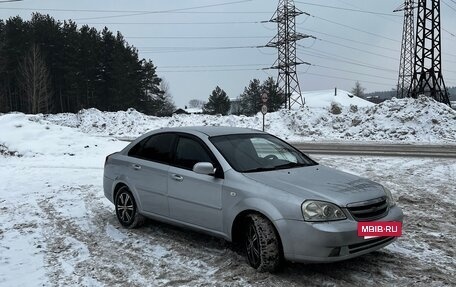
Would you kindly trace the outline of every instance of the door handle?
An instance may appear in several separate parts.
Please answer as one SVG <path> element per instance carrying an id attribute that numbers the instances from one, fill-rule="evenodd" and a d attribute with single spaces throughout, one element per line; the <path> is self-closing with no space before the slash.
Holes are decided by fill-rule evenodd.
<path id="1" fill-rule="evenodd" d="M 136 170 L 140 170 L 141 168 L 141 166 L 137 164 L 132 164 L 132 168 Z"/>
<path id="2" fill-rule="evenodd" d="M 182 182 L 184 178 L 183 177 L 183 176 L 177 174 L 173 174 L 171 177 L 172 179 L 177 181 Z"/>

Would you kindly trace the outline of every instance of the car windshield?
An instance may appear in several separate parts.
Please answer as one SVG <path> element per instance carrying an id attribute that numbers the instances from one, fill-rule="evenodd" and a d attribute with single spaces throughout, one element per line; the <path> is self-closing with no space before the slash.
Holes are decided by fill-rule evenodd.
<path id="1" fill-rule="evenodd" d="M 315 165 L 318 164 L 299 151 L 283 141 L 273 136 L 266 134 L 237 134 L 233 135 L 228 135 L 211 137 L 210 140 L 234 169 L 240 172 L 257 172 L 292 168 Z"/>

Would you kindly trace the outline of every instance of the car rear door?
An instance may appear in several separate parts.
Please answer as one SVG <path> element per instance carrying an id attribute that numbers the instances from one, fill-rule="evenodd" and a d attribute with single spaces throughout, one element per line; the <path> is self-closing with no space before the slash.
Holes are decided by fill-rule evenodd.
<path id="1" fill-rule="evenodd" d="M 176 139 L 176 135 L 169 133 L 158 134 L 153 135 L 143 140 L 131 149 L 128 154 L 130 158 L 127 175 L 131 184 L 132 184 L 139 196 L 138 200 L 143 211 L 164 216 L 169 216 L 169 210 L 167 194 L 168 186 L 168 176 L 169 166 L 171 159 L 171 152 Z"/>
<path id="2" fill-rule="evenodd" d="M 198 174 L 192 171 L 194 164 L 198 162 L 211 162 L 214 166 L 218 166 L 216 159 L 204 143 L 195 136 L 187 135 L 180 135 L 177 141 L 175 152 L 173 165 L 169 168 L 168 191 L 170 217 L 179 221 L 191 224 L 214 231 L 222 231 L 222 200 L 221 202 L 223 179 L 212 175 Z"/>

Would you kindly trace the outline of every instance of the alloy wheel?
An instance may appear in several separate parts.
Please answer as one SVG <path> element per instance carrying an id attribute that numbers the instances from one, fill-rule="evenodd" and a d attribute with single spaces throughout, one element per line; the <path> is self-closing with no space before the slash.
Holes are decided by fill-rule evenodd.
<path id="1" fill-rule="evenodd" d="M 131 197 L 128 193 L 124 192 L 119 195 L 116 208 L 117 208 L 117 212 L 119 219 L 125 223 L 129 223 L 132 219 L 134 216 L 134 205 Z"/>
<path id="2" fill-rule="evenodd" d="M 253 224 L 251 224 L 248 228 L 246 239 L 246 248 L 248 260 L 252 267 L 257 268 L 260 264 L 260 244 L 258 235 L 256 230 Z"/>

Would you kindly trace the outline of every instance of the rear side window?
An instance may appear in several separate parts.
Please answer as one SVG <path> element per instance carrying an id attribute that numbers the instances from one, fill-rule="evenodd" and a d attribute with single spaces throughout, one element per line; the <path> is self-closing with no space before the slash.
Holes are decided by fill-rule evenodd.
<path id="1" fill-rule="evenodd" d="M 175 135 L 171 134 L 159 134 L 157 135 L 153 135 L 143 140 L 136 145 L 129 151 L 128 155 L 134 157 L 157 162 L 169 164 L 171 161 L 172 156 L 171 154 L 175 137 Z"/>
<path id="2" fill-rule="evenodd" d="M 180 137 L 177 146 L 176 151 L 175 164 L 180 167 L 191 170 L 196 163 L 201 162 L 209 162 L 214 164 L 209 154 L 205 148 L 197 141 L 193 139 L 184 137 Z"/>

